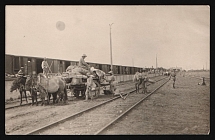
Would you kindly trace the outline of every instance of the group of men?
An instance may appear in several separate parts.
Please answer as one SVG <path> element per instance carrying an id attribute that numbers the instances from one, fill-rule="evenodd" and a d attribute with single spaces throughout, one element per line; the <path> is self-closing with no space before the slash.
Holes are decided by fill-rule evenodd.
<path id="1" fill-rule="evenodd" d="M 148 73 L 145 68 L 144 68 L 140 70 L 140 72 L 137 71 L 134 76 L 133 79 L 133 80 L 135 83 L 136 93 L 139 93 L 139 86 L 141 83 L 143 87 L 142 87 L 144 92 L 147 92 L 147 87 L 146 82 L 148 79 Z"/>
<path id="2" fill-rule="evenodd" d="M 139 86 L 142 82 L 143 89 L 143 91 L 144 89 L 146 93 L 147 91 L 147 87 L 146 82 L 148 79 L 148 71 L 147 73 L 146 69 L 142 68 L 144 69 L 140 70 L 140 72 L 137 71 L 134 76 L 133 81 L 135 82 L 136 92 L 136 93 L 139 92 Z M 173 88 L 175 88 L 176 76 L 176 72 L 174 68 L 172 73 L 171 71 L 171 73 L 169 79 L 172 79 L 173 81 Z"/>

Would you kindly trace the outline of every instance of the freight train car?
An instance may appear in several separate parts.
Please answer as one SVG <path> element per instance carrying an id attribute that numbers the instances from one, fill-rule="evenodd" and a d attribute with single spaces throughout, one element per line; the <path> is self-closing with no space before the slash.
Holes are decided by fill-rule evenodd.
<path id="1" fill-rule="evenodd" d="M 20 67 L 24 67 L 24 72 L 26 75 L 30 75 L 34 71 L 37 73 L 42 73 L 41 62 L 42 64 L 43 58 L 38 57 L 22 56 L 11 55 L 5 54 L 5 73 L 14 74 L 15 74 L 19 71 Z M 61 60 L 57 59 L 47 58 L 47 61 L 50 67 L 49 72 L 52 73 L 61 73 L 65 72 L 66 68 L 70 65 L 78 65 L 78 61 Z M 114 74 L 119 75 L 131 74 L 135 74 L 136 71 L 141 71 L 139 70 L 143 68 L 137 67 L 126 66 L 118 65 L 113 65 L 113 70 Z M 109 64 L 104 64 L 98 63 L 86 62 L 91 66 L 92 66 L 97 69 L 99 69 L 105 72 L 106 73 L 110 71 L 111 69 L 111 65 Z"/>

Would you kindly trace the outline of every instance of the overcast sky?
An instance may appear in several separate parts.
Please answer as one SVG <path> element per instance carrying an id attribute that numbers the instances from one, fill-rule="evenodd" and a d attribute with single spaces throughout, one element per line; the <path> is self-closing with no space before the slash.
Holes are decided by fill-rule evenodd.
<path id="1" fill-rule="evenodd" d="M 191 6 L 139 6 L 135 6 L 6 6 L 6 54 L 42 57 L 78 61 L 83 53 L 87 54 L 86 62 L 106 63 L 110 64 L 110 28 L 109 24 L 114 23 L 111 30 L 112 40 L 113 64 L 118 65 L 125 65 L 129 66 L 146 67 L 156 66 L 156 55 L 157 53 L 158 67 L 168 68 L 177 66 L 186 69 L 202 69 L 203 66 L 209 68 L 210 58 L 210 7 L 205 5 Z M 56 25 L 58 21 L 65 23 L 65 30 L 59 30 Z"/>

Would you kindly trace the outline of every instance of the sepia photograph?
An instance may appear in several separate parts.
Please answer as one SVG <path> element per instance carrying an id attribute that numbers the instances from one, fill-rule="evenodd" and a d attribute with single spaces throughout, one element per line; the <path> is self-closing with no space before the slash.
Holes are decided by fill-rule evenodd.
<path id="1" fill-rule="evenodd" d="M 5 135 L 194 135 L 210 135 L 210 5 L 5 5 Z"/>

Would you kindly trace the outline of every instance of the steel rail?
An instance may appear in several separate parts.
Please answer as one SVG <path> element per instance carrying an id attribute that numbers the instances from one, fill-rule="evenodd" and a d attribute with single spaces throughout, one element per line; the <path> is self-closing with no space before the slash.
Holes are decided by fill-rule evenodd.
<path id="1" fill-rule="evenodd" d="M 115 122 L 121 118 L 130 111 L 136 107 L 138 106 L 136 105 L 138 105 L 143 101 L 150 96 L 156 91 L 169 81 L 169 79 L 161 85 L 150 93 L 145 97 L 143 98 L 128 109 L 123 113 L 117 117 L 112 121 L 102 128 L 95 133 L 94 134 L 94 135 L 98 135 L 99 134 L 105 130 L 109 127 Z"/>
<path id="2" fill-rule="evenodd" d="M 6 110 L 19 107 L 27 106 L 32 104 L 32 102 L 28 103 L 30 102 L 24 104 L 18 105 L 7 107 L 4 109 Z M 39 101 L 36 102 L 38 103 L 43 102 L 41 100 Z M 50 100 L 52 100 L 51 98 Z M 45 101 L 47 101 L 46 99 Z M 18 100 L 17 102 L 19 102 Z M 39 99 L 39 98 L 38 97 L 38 99 Z M 12 102 L 12 104 L 13 104 L 13 103 Z M 35 102 L 35 104 L 36 104 L 36 103 Z"/>
<path id="3" fill-rule="evenodd" d="M 89 108 L 83 110 L 68 116 L 61 119 L 57 121 L 51 123 L 40 128 L 33 130 L 32 131 L 25 134 L 26 135 L 31 135 L 40 134 L 41 131 L 45 131 L 44 130 L 54 126 L 55 125 L 59 124 L 60 123 L 64 122 L 68 120 L 73 119 L 79 115 L 83 115 L 82 114 L 92 110 L 96 108 L 106 104 L 119 98 L 121 98 L 120 94 L 119 96 L 118 94 L 117 96 L 113 98 L 101 103 Z M 160 81 L 167 78 L 167 77 L 160 79 L 157 81 L 156 82 Z M 128 93 L 132 93 L 136 91 L 137 90 L 133 90 Z M 123 94 L 124 95 L 127 93 Z M 148 85 L 150 85 L 149 83 Z"/>

